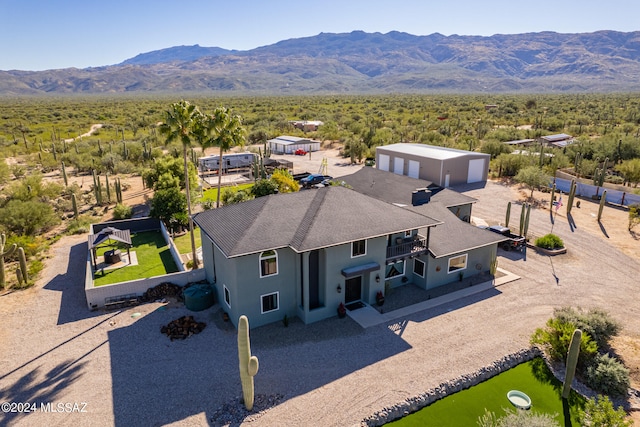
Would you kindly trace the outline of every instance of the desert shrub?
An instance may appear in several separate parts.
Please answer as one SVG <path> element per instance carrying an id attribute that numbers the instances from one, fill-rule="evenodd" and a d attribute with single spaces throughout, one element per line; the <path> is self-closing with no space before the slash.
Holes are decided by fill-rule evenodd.
<path id="1" fill-rule="evenodd" d="M 605 178 L 605 182 L 619 185 L 623 185 L 625 182 L 624 178 L 620 176 L 614 175 L 607 175 Z"/>
<path id="2" fill-rule="evenodd" d="M 592 427 L 628 427 L 632 425 L 632 421 L 627 421 L 627 415 L 621 406 L 614 410 L 612 402 L 608 397 L 599 395 L 597 398 L 588 399 L 583 409 L 579 412 L 580 425 Z"/>
<path id="3" fill-rule="evenodd" d="M 260 197 L 268 195 L 278 193 L 278 184 L 270 179 L 259 179 L 254 185 L 251 189 L 251 193 L 256 197 Z"/>
<path id="4" fill-rule="evenodd" d="M 221 197 L 221 201 L 223 205 L 236 204 L 248 200 L 252 198 L 251 194 L 247 191 L 240 189 L 227 188 L 222 190 Z"/>
<path id="5" fill-rule="evenodd" d="M 18 247 L 22 247 L 27 258 L 33 257 L 43 251 L 46 246 L 46 241 L 41 237 L 37 236 L 33 236 L 9 234 L 7 238 L 6 246 L 8 247 L 15 243 Z M 10 256 L 5 256 L 5 261 L 18 261 L 18 252 L 16 251 Z"/>
<path id="6" fill-rule="evenodd" d="M 33 200 L 26 201 L 18 200 L 10 200 L 4 207 L 0 209 L 0 227 L 10 232 L 20 235 L 28 235 L 33 236 L 38 233 L 46 230 L 60 222 L 60 218 L 56 216 L 51 205 L 47 203 Z"/>
<path id="7" fill-rule="evenodd" d="M 557 427 L 560 425 L 555 421 L 554 416 L 548 414 L 529 411 L 517 410 L 504 410 L 508 413 L 504 416 L 499 418 L 493 413 L 485 410 L 485 414 L 478 419 L 477 425 L 480 427 Z"/>
<path id="8" fill-rule="evenodd" d="M 551 233 L 537 239 L 536 238 L 535 245 L 545 249 L 552 249 L 563 248 L 564 244 L 561 238 L 554 234 Z"/>
<path id="9" fill-rule="evenodd" d="M 640 204 L 634 204 L 629 207 L 629 215 L 628 230 L 630 231 L 638 224 L 640 224 Z"/>
<path id="10" fill-rule="evenodd" d="M 599 349 L 603 349 L 608 348 L 610 339 L 618 334 L 620 327 L 619 323 L 612 319 L 608 313 L 599 309 L 593 309 L 585 312 L 579 308 L 575 309 L 571 307 L 564 307 L 554 310 L 554 317 L 567 323 L 571 323 L 584 332 L 589 334 L 591 338 L 595 341 Z"/>
<path id="11" fill-rule="evenodd" d="M 271 179 L 273 181 L 278 185 L 278 189 L 279 193 L 284 193 L 295 192 L 299 190 L 299 184 L 293 177 L 290 172 L 284 169 L 276 169 L 273 173 Z"/>
<path id="12" fill-rule="evenodd" d="M 584 374 L 585 381 L 588 386 L 597 391 L 610 396 L 625 396 L 628 390 L 630 384 L 629 371 L 620 361 L 606 354 L 595 356 L 592 362 L 587 368 Z"/>
<path id="13" fill-rule="evenodd" d="M 561 319 L 553 318 L 547 321 L 546 328 L 537 328 L 531 338 L 531 343 L 543 346 L 548 352 L 551 358 L 555 360 L 565 360 L 573 333 L 576 328 L 575 324 L 569 323 Z M 588 333 L 583 333 L 580 347 L 579 366 L 584 366 L 597 354 L 597 346 Z"/>
<path id="14" fill-rule="evenodd" d="M 91 216 L 87 215 L 81 215 L 78 219 L 74 219 L 69 222 L 66 231 L 69 234 L 81 234 L 88 233 L 89 229 L 89 225 L 94 221 Z"/>
<path id="15" fill-rule="evenodd" d="M 113 218 L 116 220 L 128 219 L 132 217 L 133 212 L 131 207 L 130 206 L 126 206 L 122 204 L 117 204 L 114 209 L 113 214 Z"/>

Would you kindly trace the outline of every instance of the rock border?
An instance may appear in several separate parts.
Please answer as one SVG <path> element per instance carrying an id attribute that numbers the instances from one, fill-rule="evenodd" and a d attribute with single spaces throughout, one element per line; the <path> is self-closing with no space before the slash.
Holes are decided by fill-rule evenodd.
<path id="1" fill-rule="evenodd" d="M 557 249 L 548 249 L 532 245 L 532 246 L 538 253 L 549 256 L 553 256 L 567 253 L 567 248 L 565 247 Z"/>
<path id="2" fill-rule="evenodd" d="M 440 399 L 478 384 L 520 364 L 531 360 L 537 357 L 542 357 L 546 360 L 542 351 L 538 347 L 527 348 L 506 356 L 494 362 L 490 365 L 483 367 L 472 373 L 455 378 L 423 393 L 417 396 L 408 398 L 401 402 L 390 407 L 386 407 L 363 420 L 361 425 L 371 427 L 380 426 L 408 415 L 421 409 Z"/>

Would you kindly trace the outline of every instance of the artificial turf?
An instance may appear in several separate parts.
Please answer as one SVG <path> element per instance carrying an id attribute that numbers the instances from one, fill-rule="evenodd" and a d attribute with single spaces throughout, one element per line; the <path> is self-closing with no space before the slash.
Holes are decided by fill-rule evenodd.
<path id="1" fill-rule="evenodd" d="M 448 396 L 414 413 L 386 425 L 395 426 L 475 426 L 481 416 L 485 414 L 485 410 L 495 413 L 499 417 L 505 415 L 505 409 L 511 410 L 515 409 L 506 396 L 509 390 L 519 390 L 525 393 L 530 397 L 532 402 L 531 411 L 553 415 L 558 423 L 563 426 L 579 426 L 578 417 L 578 411 L 584 407 L 585 399 L 573 391 L 567 403 L 561 397 L 562 383 L 554 377 L 541 358 L 536 358 L 531 361 L 523 363 L 473 387 Z"/>
<path id="2" fill-rule="evenodd" d="M 148 232 L 142 232 L 132 235 L 132 246 L 131 251 L 135 251 L 138 261 L 138 265 L 126 266 L 110 270 L 98 270 L 94 275 L 94 286 L 99 286 L 158 276 L 179 271 L 171 255 L 168 245 L 163 236 L 159 231 L 150 231 Z M 113 249 L 113 246 L 103 246 L 97 249 L 97 256 L 103 255 L 105 251 Z M 121 248 L 122 253 L 126 253 L 126 249 Z"/>

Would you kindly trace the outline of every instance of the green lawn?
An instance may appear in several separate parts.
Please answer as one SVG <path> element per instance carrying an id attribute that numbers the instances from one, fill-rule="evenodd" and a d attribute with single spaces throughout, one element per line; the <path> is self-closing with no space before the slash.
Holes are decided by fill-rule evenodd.
<path id="1" fill-rule="evenodd" d="M 202 201 L 209 200 L 216 202 L 217 198 L 218 191 L 216 186 L 208 189 L 203 192 Z M 255 184 L 251 183 L 246 184 L 241 184 L 232 186 L 222 187 L 222 192 L 227 188 L 241 190 L 248 190 Z"/>
<path id="2" fill-rule="evenodd" d="M 191 245 L 190 233 L 188 232 L 178 237 L 172 238 L 180 254 L 191 254 L 192 250 Z M 198 227 L 194 227 L 194 237 L 196 249 L 201 246 L 201 233 Z"/>
<path id="3" fill-rule="evenodd" d="M 519 390 L 527 394 L 532 400 L 531 411 L 554 415 L 556 420 L 563 426 L 580 426 L 577 418 L 578 410 L 584 407 L 585 399 L 572 391 L 567 408 L 563 407 L 563 400 L 561 396 L 562 383 L 555 379 L 541 358 L 537 358 L 531 361 L 521 364 L 490 379 L 466 390 L 453 394 L 430 405 L 415 413 L 386 425 L 393 426 L 473 426 L 477 425 L 478 418 L 485 413 L 485 408 L 500 417 L 505 414 L 503 408 L 514 409 L 506 396 L 507 392 L 511 390 Z"/>
<path id="4" fill-rule="evenodd" d="M 178 269 L 171 255 L 169 248 L 162 235 L 159 231 L 152 231 L 148 232 L 143 232 L 132 235 L 132 245 L 131 252 L 135 251 L 139 265 L 121 267 L 113 270 L 97 271 L 94 275 L 94 286 L 99 286 L 145 278 L 153 277 L 170 273 L 177 272 Z M 97 255 L 100 256 L 106 251 L 113 248 L 107 246 L 98 248 Z M 126 249 L 120 248 L 123 253 L 126 253 Z"/>

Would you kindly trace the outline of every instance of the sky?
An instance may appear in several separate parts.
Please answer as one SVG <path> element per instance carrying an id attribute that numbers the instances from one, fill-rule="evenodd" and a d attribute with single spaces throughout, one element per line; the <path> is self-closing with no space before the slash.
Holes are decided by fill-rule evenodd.
<path id="1" fill-rule="evenodd" d="M 222 0 L 0 0 L 0 70 L 41 70 L 73 67 L 83 68 L 117 64 L 138 54 L 180 45 L 196 45 L 229 49 L 247 50 L 288 39 L 312 36 L 322 33 L 344 33 L 356 30 L 385 33 L 395 30 L 415 35 L 428 35 L 433 33 L 483 36 L 548 31 L 563 33 L 582 33 L 606 30 L 628 32 L 640 30 L 640 1 L 636 0 L 438 0 Z"/>

